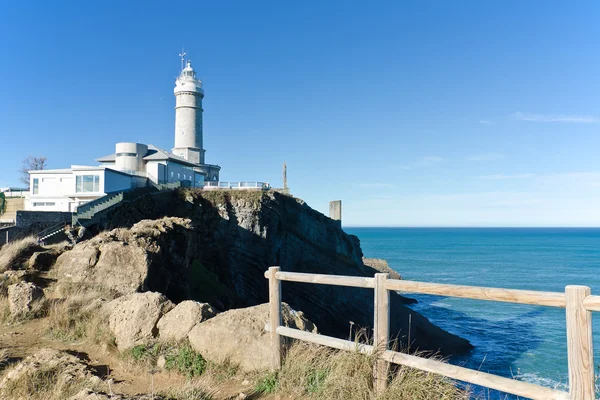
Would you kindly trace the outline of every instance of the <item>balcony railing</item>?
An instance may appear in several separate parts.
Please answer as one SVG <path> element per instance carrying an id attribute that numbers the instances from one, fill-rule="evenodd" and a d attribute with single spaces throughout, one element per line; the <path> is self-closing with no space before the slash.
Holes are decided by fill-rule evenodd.
<path id="1" fill-rule="evenodd" d="M 207 189 L 256 189 L 267 190 L 271 188 L 270 184 L 267 182 L 222 182 L 208 181 L 204 183 L 204 188 Z"/>

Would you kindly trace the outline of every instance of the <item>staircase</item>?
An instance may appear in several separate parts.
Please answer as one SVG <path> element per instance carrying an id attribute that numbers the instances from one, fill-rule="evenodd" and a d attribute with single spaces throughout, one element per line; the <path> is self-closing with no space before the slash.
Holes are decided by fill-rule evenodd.
<path id="1" fill-rule="evenodd" d="M 108 193 L 104 196 L 89 202 L 78 207 L 77 211 L 72 218 L 72 225 L 75 226 L 78 224 L 82 226 L 87 226 L 92 222 L 95 215 L 100 212 L 108 209 L 122 202 L 124 198 L 124 191 Z"/>
<path id="2" fill-rule="evenodd" d="M 171 183 L 157 184 L 146 187 L 109 193 L 102 197 L 79 206 L 76 213 L 72 216 L 72 227 L 79 225 L 85 227 L 89 226 L 95 222 L 94 217 L 102 212 L 110 209 L 121 203 L 125 203 L 136 199 L 146 194 L 158 191 L 162 191 L 173 190 L 181 187 L 181 182 L 175 182 Z"/>
<path id="3" fill-rule="evenodd" d="M 67 224 L 64 222 L 60 222 L 36 234 L 36 236 L 39 242 L 42 242 L 51 237 L 61 233 L 65 231 Z"/>

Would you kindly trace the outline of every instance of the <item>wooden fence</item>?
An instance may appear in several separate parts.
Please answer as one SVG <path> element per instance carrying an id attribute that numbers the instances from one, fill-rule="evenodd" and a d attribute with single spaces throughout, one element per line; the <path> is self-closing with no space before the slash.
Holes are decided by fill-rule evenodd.
<path id="1" fill-rule="evenodd" d="M 282 272 L 279 267 L 271 267 L 264 275 L 269 281 L 270 320 L 267 328 L 270 333 L 272 366 L 274 370 L 281 368 L 282 336 L 343 350 L 355 350 L 371 355 L 376 348 L 377 358 L 374 369 L 374 386 L 377 393 L 386 389 L 390 362 L 441 375 L 457 380 L 533 399 L 554 399 L 593 400 L 595 396 L 595 384 L 592 333 L 592 311 L 600 311 L 600 296 L 593 296 L 588 286 L 566 286 L 564 293 L 478 287 L 428 283 L 389 279 L 387 274 L 375 274 L 374 278 Z M 565 308 L 566 316 L 569 386 L 569 393 L 529 383 L 457 366 L 434 360 L 389 350 L 389 291 L 427 294 L 483 300 Z M 285 327 L 281 323 L 281 281 L 299 282 L 374 289 L 374 337 L 373 346 Z"/>

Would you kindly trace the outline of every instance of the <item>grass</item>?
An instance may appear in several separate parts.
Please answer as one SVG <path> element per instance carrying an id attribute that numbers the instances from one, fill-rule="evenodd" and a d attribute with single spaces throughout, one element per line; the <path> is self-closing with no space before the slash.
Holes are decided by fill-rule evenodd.
<path id="1" fill-rule="evenodd" d="M 34 236 L 30 236 L 23 239 L 7 243 L 0 248 L 0 273 L 10 269 L 14 270 L 21 269 L 25 269 L 27 266 L 27 262 L 34 252 L 45 250 L 38 243 L 36 238 Z"/>
<path id="2" fill-rule="evenodd" d="M 450 379 L 405 367 L 399 367 L 391 373 L 388 387 L 386 391 L 377 396 L 374 391 L 372 375 L 375 356 L 362 354 L 355 351 L 340 351 L 303 342 L 295 342 L 288 351 L 281 369 L 277 373 L 267 372 L 256 382 L 255 389 L 258 393 L 275 393 L 295 398 L 300 397 L 309 399 L 352 400 L 427 400 L 431 399 L 448 400 L 469 399 L 469 394 L 457 388 Z"/>
<path id="3" fill-rule="evenodd" d="M 114 338 L 109 328 L 107 313 L 102 312 L 102 306 L 107 302 L 117 297 L 118 293 L 100 286 L 77 283 L 61 286 L 60 299 L 53 301 L 48 310 L 49 325 L 49 333 L 54 338 L 69 342 L 79 341 L 85 339 L 89 340 L 93 343 L 106 343 L 114 346 Z"/>
<path id="4" fill-rule="evenodd" d="M 185 344 L 177 349 L 177 351 L 171 353 L 166 356 L 166 363 L 165 368 L 170 371 L 175 370 L 190 377 L 199 376 L 203 374 L 207 367 L 207 362 L 201 355 L 193 350 L 189 344 Z"/>
<path id="5" fill-rule="evenodd" d="M 165 358 L 165 369 L 168 371 L 174 371 L 185 375 L 189 378 L 197 377 L 201 375 L 206 371 L 208 364 L 206 360 L 198 353 L 193 350 L 189 343 L 185 342 L 171 344 L 161 342 L 148 345 L 138 345 L 126 350 L 123 354 L 124 359 L 130 361 L 139 366 L 149 368 L 154 367 L 161 356 Z"/>
<path id="6" fill-rule="evenodd" d="M 7 381 L 0 390 L 0 398 L 38 400 L 62 400 L 74 395 L 85 387 L 94 388 L 99 384 L 89 378 L 83 378 L 72 376 L 62 374 L 61 368 L 57 366 L 47 366 L 41 365 L 40 368 L 32 369 L 21 375 L 16 379 L 12 379 Z"/>
<path id="7" fill-rule="evenodd" d="M 213 398 L 212 394 L 208 391 L 200 387 L 196 384 L 192 382 L 188 382 L 180 388 L 167 390 L 159 393 L 167 400 L 212 400 Z"/>

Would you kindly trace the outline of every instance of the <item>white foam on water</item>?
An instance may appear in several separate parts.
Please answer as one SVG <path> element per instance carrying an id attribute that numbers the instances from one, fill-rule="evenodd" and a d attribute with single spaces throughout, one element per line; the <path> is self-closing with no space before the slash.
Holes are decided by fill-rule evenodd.
<path id="1" fill-rule="evenodd" d="M 452 308 L 452 305 L 448 303 L 445 303 L 440 301 L 438 302 L 433 302 L 429 304 L 429 306 L 445 308 Z"/>
<path id="2" fill-rule="evenodd" d="M 523 374 L 519 374 L 514 376 L 516 379 L 530 383 L 562 391 L 568 391 L 568 384 L 564 382 L 559 381 L 545 377 L 541 377 L 534 373 L 525 373 Z"/>

